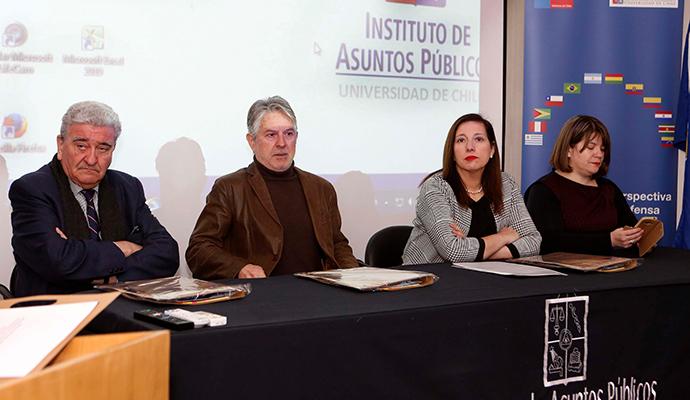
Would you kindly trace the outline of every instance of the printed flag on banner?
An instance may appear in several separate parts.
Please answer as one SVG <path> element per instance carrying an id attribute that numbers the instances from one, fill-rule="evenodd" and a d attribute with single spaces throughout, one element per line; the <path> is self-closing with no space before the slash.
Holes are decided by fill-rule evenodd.
<path id="1" fill-rule="evenodd" d="M 602 82 L 602 74 L 600 73 L 585 73 L 584 76 L 584 83 L 587 84 L 601 84 Z"/>
<path id="2" fill-rule="evenodd" d="M 674 137 L 661 137 L 661 147 L 668 148 L 672 148 L 673 146 Z"/>
<path id="3" fill-rule="evenodd" d="M 551 0 L 551 7 L 554 8 L 572 8 L 573 6 L 574 1 L 572 0 Z"/>
<path id="4" fill-rule="evenodd" d="M 524 141 L 525 145 L 536 146 L 542 146 L 543 144 L 543 135 L 539 134 L 525 134 L 525 139 Z"/>
<path id="5" fill-rule="evenodd" d="M 533 118 L 536 120 L 550 120 L 551 118 L 551 109 L 549 108 L 534 108 L 533 111 Z"/>
<path id="6" fill-rule="evenodd" d="M 604 79 L 606 84 L 622 84 L 623 82 L 623 74 L 611 73 L 606 73 Z"/>
<path id="7" fill-rule="evenodd" d="M 542 9 L 555 8 L 573 8 L 574 0 L 534 0 L 534 8 Z"/>
<path id="8" fill-rule="evenodd" d="M 655 112 L 655 119 L 672 119 L 672 115 L 671 111 L 663 110 L 659 110 Z"/>
<path id="9" fill-rule="evenodd" d="M 662 124 L 658 125 L 658 131 L 659 133 L 672 134 L 675 132 L 675 125 L 669 124 Z"/>
<path id="10" fill-rule="evenodd" d="M 661 97 L 643 97 L 643 107 L 646 108 L 660 108 L 662 100 Z"/>
<path id="11" fill-rule="evenodd" d="M 570 82 L 566 82 L 568 83 L 564 83 L 563 89 L 564 93 L 569 94 L 580 94 L 581 90 L 581 85 L 578 83 Z"/>
<path id="12" fill-rule="evenodd" d="M 644 85 L 640 83 L 634 83 L 629 84 L 625 84 L 625 93 L 629 95 L 641 95 L 643 92 Z"/>
<path id="13" fill-rule="evenodd" d="M 529 122 L 529 126 L 528 128 L 529 132 L 538 133 L 542 133 L 546 132 L 547 126 L 547 125 L 545 121 L 531 121 Z"/>
<path id="14" fill-rule="evenodd" d="M 690 164 L 688 160 L 688 144 L 687 140 L 688 130 L 688 122 L 690 111 L 690 94 L 688 62 L 688 58 L 690 55 L 688 51 L 688 40 L 690 37 L 690 24 L 685 39 L 685 45 L 682 60 L 682 68 L 679 91 L 677 106 L 675 126 L 674 145 L 677 148 L 685 151 L 685 170 L 681 213 L 674 241 L 674 247 L 681 248 L 690 249 Z"/>
<path id="15" fill-rule="evenodd" d="M 547 96 L 546 99 L 545 106 L 549 107 L 556 106 L 554 107 L 559 107 L 563 105 L 563 96 L 561 95 L 550 95 L 552 96 Z"/>

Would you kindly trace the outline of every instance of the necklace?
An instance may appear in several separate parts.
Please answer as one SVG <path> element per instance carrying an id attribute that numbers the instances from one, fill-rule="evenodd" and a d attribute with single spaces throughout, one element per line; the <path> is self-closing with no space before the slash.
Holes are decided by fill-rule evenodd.
<path id="1" fill-rule="evenodd" d="M 466 192 L 471 195 L 478 194 L 483 192 L 483 188 L 481 185 L 476 191 L 472 191 L 466 188 Z"/>

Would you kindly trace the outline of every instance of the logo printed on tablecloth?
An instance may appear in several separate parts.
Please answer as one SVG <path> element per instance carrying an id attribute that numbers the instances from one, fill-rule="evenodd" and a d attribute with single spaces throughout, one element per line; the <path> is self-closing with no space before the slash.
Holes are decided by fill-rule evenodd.
<path id="1" fill-rule="evenodd" d="M 547 299 L 545 303 L 545 323 L 543 381 L 545 387 L 586 380 L 587 358 L 587 323 L 589 296 L 578 296 L 565 298 Z"/>

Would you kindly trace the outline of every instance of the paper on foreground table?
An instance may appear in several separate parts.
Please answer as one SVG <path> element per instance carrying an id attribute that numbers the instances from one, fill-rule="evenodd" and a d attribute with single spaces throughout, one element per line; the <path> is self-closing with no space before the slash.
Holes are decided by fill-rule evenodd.
<path id="1" fill-rule="evenodd" d="M 454 267 L 464 269 L 507 276 L 521 276 L 526 277 L 549 276 L 567 276 L 567 274 L 560 272 L 544 268 L 528 265 L 524 265 L 499 261 L 488 261 L 486 262 L 478 262 L 456 263 L 453 264 Z"/>
<path id="2" fill-rule="evenodd" d="M 26 375 L 33 370 L 92 312 L 98 303 L 96 300 L 86 302 L 0 309 L 0 361 L 0 378 L 21 377 Z"/>
<path id="3" fill-rule="evenodd" d="M 356 289 L 362 291 L 392 291 L 429 286 L 438 280 L 438 276 L 426 272 L 370 267 L 357 267 L 359 268 L 339 269 L 300 273 L 294 273 L 295 276 L 314 280 L 331 285 L 340 286 Z"/>

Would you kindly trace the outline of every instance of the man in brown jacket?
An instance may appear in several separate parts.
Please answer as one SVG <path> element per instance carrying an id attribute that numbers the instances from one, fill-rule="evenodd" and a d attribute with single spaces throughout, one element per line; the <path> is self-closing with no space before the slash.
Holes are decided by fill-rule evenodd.
<path id="1" fill-rule="evenodd" d="M 288 102 L 278 96 L 256 101 L 250 108 L 247 117 L 248 132 L 246 138 L 254 154 L 254 161 L 247 167 L 217 179 L 192 233 L 186 255 L 187 262 L 194 276 L 203 279 L 238 278 L 255 278 L 298 272 L 353 267 L 358 265 L 346 238 L 341 231 L 341 222 L 335 191 L 332 185 L 324 179 L 295 167 L 293 162 L 298 134 L 294 112 Z"/>

